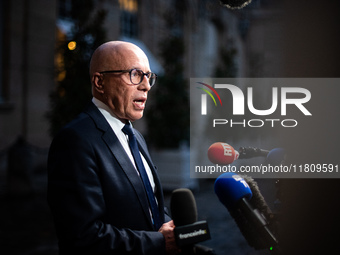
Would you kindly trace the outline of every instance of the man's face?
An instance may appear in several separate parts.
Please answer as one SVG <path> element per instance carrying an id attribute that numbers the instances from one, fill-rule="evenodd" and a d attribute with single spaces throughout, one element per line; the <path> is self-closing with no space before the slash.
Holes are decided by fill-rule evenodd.
<path id="1" fill-rule="evenodd" d="M 149 81 L 144 75 L 142 82 L 137 85 L 131 84 L 129 73 L 125 72 L 126 73 L 115 73 L 103 74 L 104 96 L 105 102 L 119 119 L 124 122 L 127 120 L 134 121 L 142 118 L 147 98 L 147 94 L 150 89 Z M 141 51 L 132 51 L 125 52 L 114 65 L 112 70 L 128 70 L 136 68 L 141 70 L 145 73 L 150 72 L 149 62 L 145 54 Z"/>

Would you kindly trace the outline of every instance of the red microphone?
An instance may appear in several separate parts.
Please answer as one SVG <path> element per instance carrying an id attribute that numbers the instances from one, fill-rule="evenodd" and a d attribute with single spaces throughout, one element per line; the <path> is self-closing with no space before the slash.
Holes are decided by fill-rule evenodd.
<path id="1" fill-rule="evenodd" d="M 226 165 L 231 164 L 234 160 L 238 159 L 239 154 L 233 147 L 226 143 L 220 142 L 216 142 L 209 147 L 208 152 L 208 157 L 211 162 L 215 164 Z"/>

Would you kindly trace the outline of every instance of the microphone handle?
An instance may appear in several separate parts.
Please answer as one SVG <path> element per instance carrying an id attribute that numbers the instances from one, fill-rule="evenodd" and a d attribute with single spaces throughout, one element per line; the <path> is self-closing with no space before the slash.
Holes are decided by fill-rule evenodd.
<path id="1" fill-rule="evenodd" d="M 264 150 L 259 148 L 251 147 L 245 148 L 247 147 L 240 147 L 238 153 L 239 151 L 239 155 L 238 159 L 247 159 L 255 157 L 265 157 L 267 156 L 269 152 L 268 150 Z"/>
<path id="2" fill-rule="evenodd" d="M 247 217 L 259 230 L 264 238 L 263 239 L 265 245 L 268 248 L 272 247 L 274 254 L 278 255 L 282 255 L 282 252 L 280 248 L 279 249 L 278 241 L 274 235 L 268 227 L 267 221 L 265 219 L 258 210 L 253 208 L 246 198 L 242 198 L 239 203 L 240 209 L 249 217 Z"/>

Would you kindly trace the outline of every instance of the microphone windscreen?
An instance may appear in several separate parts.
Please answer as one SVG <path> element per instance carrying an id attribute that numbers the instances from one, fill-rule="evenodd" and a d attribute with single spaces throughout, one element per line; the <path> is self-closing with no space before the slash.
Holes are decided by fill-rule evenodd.
<path id="1" fill-rule="evenodd" d="M 217 178 L 214 185 L 214 190 L 220 201 L 220 202 L 226 206 L 229 211 L 236 207 L 237 203 L 243 198 L 251 199 L 252 195 L 251 189 L 247 183 L 243 178 L 238 175 L 234 173 L 224 173 Z"/>
<path id="2" fill-rule="evenodd" d="M 226 165 L 231 164 L 238 156 L 235 151 L 233 147 L 226 143 L 218 142 L 216 142 L 209 147 L 208 152 L 208 157 L 211 162 L 215 164 Z"/>
<path id="3" fill-rule="evenodd" d="M 272 218 L 271 217 L 272 212 L 265 200 L 262 194 L 256 181 L 251 177 L 246 175 L 242 175 L 242 178 L 246 181 L 250 188 L 252 193 L 252 197 L 250 201 L 251 205 L 255 208 L 259 209 L 262 214 L 268 219 Z"/>
<path id="4" fill-rule="evenodd" d="M 171 211 L 171 215 L 175 225 L 178 226 L 182 226 L 195 223 L 197 220 L 197 211 L 196 202 L 194 197 L 192 193 L 189 189 L 181 188 L 173 191 L 171 196 L 170 207 Z"/>

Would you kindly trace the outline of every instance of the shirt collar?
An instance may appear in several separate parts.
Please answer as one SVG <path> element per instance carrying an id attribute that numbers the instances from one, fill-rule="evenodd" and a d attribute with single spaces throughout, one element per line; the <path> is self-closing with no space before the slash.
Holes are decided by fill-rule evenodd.
<path id="1" fill-rule="evenodd" d="M 125 124 L 121 121 L 118 118 L 106 104 L 96 98 L 93 97 L 92 101 L 97 107 L 107 120 L 112 128 L 113 128 L 115 132 L 117 131 L 121 131 Z M 130 123 L 132 127 L 132 123 L 130 121 Z"/>

